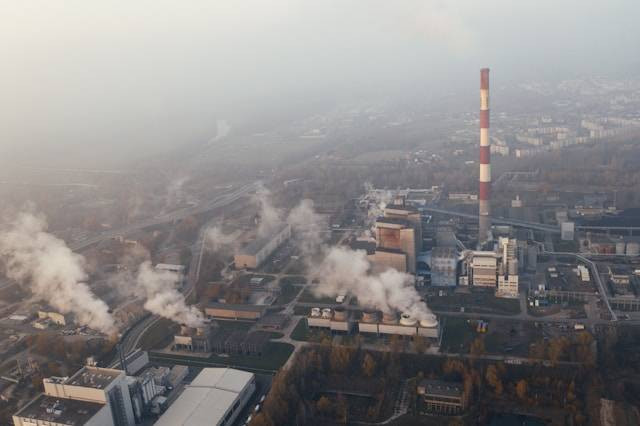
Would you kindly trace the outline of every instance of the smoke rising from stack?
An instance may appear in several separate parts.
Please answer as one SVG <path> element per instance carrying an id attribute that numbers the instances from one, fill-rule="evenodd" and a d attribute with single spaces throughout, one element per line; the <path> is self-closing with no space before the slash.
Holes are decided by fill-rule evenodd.
<path id="1" fill-rule="evenodd" d="M 178 276 L 175 272 L 163 270 L 158 270 L 152 267 L 151 262 L 145 261 L 139 266 L 136 278 L 136 294 L 146 300 L 144 308 L 153 313 L 181 324 L 185 324 L 191 327 L 198 327 L 203 325 L 204 321 L 203 315 L 196 307 L 187 305 L 184 296 L 174 287 L 178 281 Z"/>
<path id="2" fill-rule="evenodd" d="M 324 244 L 321 234 L 322 220 L 314 210 L 312 200 L 304 200 L 290 212 L 288 220 L 294 230 L 298 232 L 295 242 L 305 257 L 309 273 L 312 279 L 317 280 L 319 284 L 311 288 L 313 293 L 320 297 L 350 293 L 358 298 L 358 302 L 365 306 L 388 312 L 400 311 L 408 313 L 418 320 L 429 319 L 432 314 L 415 289 L 413 276 L 390 268 L 379 274 L 371 274 L 371 265 L 365 251 L 356 251 L 344 246 L 336 246 L 330 247 Z"/>
<path id="3" fill-rule="evenodd" d="M 205 245 L 207 249 L 216 252 L 220 251 L 225 252 L 234 252 L 237 248 L 237 241 L 233 234 L 225 234 L 219 226 L 214 226 L 207 229 L 205 235 Z"/>
<path id="4" fill-rule="evenodd" d="M 28 212 L 21 212 L 14 218 L 8 220 L 0 231 L 0 254 L 4 261 L 8 277 L 28 286 L 34 295 L 62 313 L 73 313 L 76 322 L 107 334 L 116 332 L 114 320 L 106 303 L 95 296 L 86 283 L 85 259 L 68 248 L 64 241 L 46 232 L 47 226 L 44 218 Z"/>
<path id="5" fill-rule="evenodd" d="M 321 233 L 324 221 L 322 217 L 315 212 L 313 200 L 308 199 L 304 199 L 295 207 L 291 210 L 287 218 L 287 222 L 291 227 L 294 233 L 294 242 L 301 251 L 304 256 L 310 257 L 316 254 L 322 246 L 323 241 Z"/>
<path id="6" fill-rule="evenodd" d="M 355 251 L 346 247 L 332 247 L 327 249 L 323 260 L 311 270 L 312 276 L 320 282 L 313 290 L 314 294 L 319 297 L 350 293 L 358 298 L 358 303 L 368 307 L 372 307 L 390 313 L 396 311 L 407 313 L 418 320 L 429 319 L 432 314 L 415 289 L 413 284 L 414 280 L 413 276 L 390 268 L 379 274 L 371 274 L 371 265 L 367 258 L 366 252 L 361 250 Z"/>
<path id="7" fill-rule="evenodd" d="M 282 212 L 278 209 L 274 207 L 271 201 L 272 195 L 268 189 L 263 186 L 258 189 L 254 198 L 260 208 L 259 215 L 259 220 L 260 220 L 257 232 L 258 237 L 264 237 L 272 234 L 282 223 Z"/>

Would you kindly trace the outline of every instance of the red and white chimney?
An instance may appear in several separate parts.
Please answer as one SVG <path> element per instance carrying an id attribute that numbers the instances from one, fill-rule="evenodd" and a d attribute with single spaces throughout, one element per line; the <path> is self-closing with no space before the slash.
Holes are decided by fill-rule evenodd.
<path id="1" fill-rule="evenodd" d="M 482 68 L 480 71 L 480 131 L 479 189 L 479 227 L 478 244 L 481 245 L 489 240 L 491 223 L 490 216 L 491 209 L 490 204 L 491 180 L 490 151 L 489 126 L 490 122 L 489 117 L 489 68 Z"/>

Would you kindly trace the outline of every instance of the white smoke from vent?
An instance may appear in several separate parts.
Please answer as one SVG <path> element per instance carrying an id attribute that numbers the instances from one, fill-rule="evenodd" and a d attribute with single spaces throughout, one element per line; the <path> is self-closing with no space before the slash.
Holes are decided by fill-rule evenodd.
<path id="1" fill-rule="evenodd" d="M 256 191 L 255 200 L 259 207 L 259 224 L 257 233 L 259 237 L 264 237 L 270 235 L 277 230 L 278 227 L 283 224 L 282 217 L 282 212 L 278 209 L 274 207 L 271 201 L 272 195 L 268 189 L 263 186 Z"/>
<path id="2" fill-rule="evenodd" d="M 366 252 L 361 250 L 356 251 L 346 247 L 333 247 L 327 249 L 324 259 L 311 271 L 313 278 L 320 283 L 312 289 L 316 296 L 323 297 L 350 293 L 358 298 L 358 303 L 364 306 L 390 312 L 398 311 L 409 314 L 419 320 L 432 319 L 432 314 L 415 289 L 413 276 L 390 268 L 379 274 L 371 274 L 371 265 L 367 258 Z"/>
<path id="3" fill-rule="evenodd" d="M 304 199 L 295 207 L 291 210 L 287 218 L 287 222 L 291 227 L 294 234 L 294 242 L 304 256 L 312 256 L 320 250 L 323 242 L 322 233 L 323 226 L 326 226 L 325 222 L 321 216 L 315 212 L 313 200 L 308 199 Z"/>
<path id="4" fill-rule="evenodd" d="M 0 255 L 4 261 L 8 277 L 28 286 L 36 297 L 46 302 L 61 313 L 73 313 L 76 322 L 110 335 L 116 331 L 113 318 L 106 303 L 95 296 L 86 283 L 85 259 L 68 248 L 64 241 L 46 232 L 47 226 L 44 218 L 28 212 L 22 212 L 5 224 L 0 231 Z"/>
<path id="5" fill-rule="evenodd" d="M 234 252 L 238 247 L 236 234 L 227 234 L 218 226 L 212 226 L 206 230 L 205 237 L 205 246 L 208 250 L 216 252 Z"/>
<path id="6" fill-rule="evenodd" d="M 432 314 L 415 289 L 413 276 L 390 268 L 378 274 L 373 274 L 365 251 L 356 251 L 344 246 L 329 247 L 322 241 L 322 219 L 314 210 L 312 200 L 304 200 L 291 211 L 288 217 L 288 222 L 297 233 L 295 242 L 305 257 L 308 269 L 312 279 L 319 283 L 311 289 L 316 296 L 323 297 L 350 293 L 358 298 L 358 302 L 364 306 L 379 309 L 385 312 L 401 311 L 421 320 L 432 318 Z"/>
<path id="7" fill-rule="evenodd" d="M 159 270 L 152 267 L 151 262 L 146 261 L 140 264 L 136 278 L 136 292 L 138 296 L 146 299 L 144 306 L 145 309 L 155 314 L 172 320 L 178 323 L 187 325 L 191 327 L 198 327 L 204 325 L 204 319 L 202 314 L 196 307 L 187 305 L 184 296 L 176 288 L 179 278 L 178 274 L 172 271 L 163 270 Z"/>

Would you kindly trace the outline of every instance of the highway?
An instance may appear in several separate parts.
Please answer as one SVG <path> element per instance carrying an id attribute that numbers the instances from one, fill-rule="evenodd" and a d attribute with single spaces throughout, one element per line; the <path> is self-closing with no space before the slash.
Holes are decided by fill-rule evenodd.
<path id="1" fill-rule="evenodd" d="M 152 226 L 175 221 L 193 215 L 206 212 L 230 204 L 258 188 L 260 181 L 255 181 L 231 192 L 223 194 L 204 204 L 192 207 L 180 209 L 170 213 L 160 215 L 137 222 L 116 230 L 109 231 L 69 244 L 69 247 L 74 251 L 78 251 L 95 244 L 101 241 L 128 234 L 134 231 Z"/>

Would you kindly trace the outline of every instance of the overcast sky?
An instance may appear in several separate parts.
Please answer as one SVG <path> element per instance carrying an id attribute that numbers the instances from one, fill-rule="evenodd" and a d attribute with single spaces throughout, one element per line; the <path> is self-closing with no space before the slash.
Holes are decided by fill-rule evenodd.
<path id="1" fill-rule="evenodd" d="M 639 73 L 640 3 L 636 0 L 539 0 L 535 1 L 479 0 L 253 0 L 166 1 L 160 0 L 74 0 L 54 1 L 0 0 L 0 154 L 3 160 L 34 153 L 57 162 L 77 157 L 138 155 L 146 149 L 166 147 L 213 136 L 216 117 L 238 117 L 264 109 L 284 109 L 305 99 L 341 102 L 354 96 L 401 97 L 416 90 L 476 87 L 479 67 L 491 66 L 493 81 L 510 82 L 537 77 L 556 78 L 623 72 Z"/>

